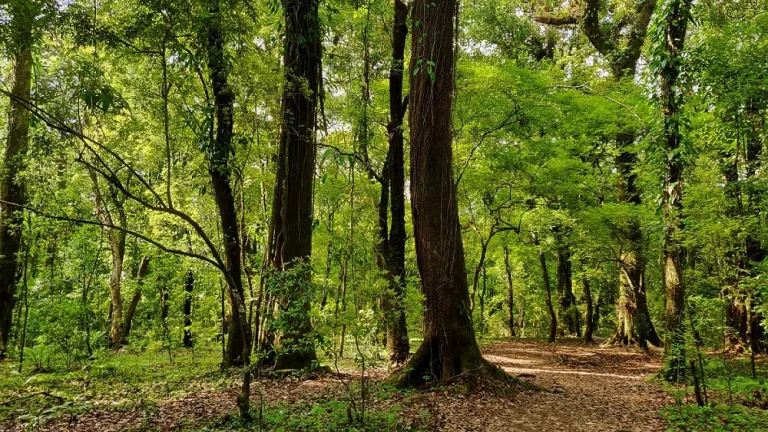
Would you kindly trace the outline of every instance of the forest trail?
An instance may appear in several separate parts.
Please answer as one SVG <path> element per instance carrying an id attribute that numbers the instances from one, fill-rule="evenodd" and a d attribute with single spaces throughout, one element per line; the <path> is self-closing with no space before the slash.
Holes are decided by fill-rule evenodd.
<path id="1" fill-rule="evenodd" d="M 486 345 L 482 350 L 485 358 L 504 368 L 507 372 L 539 387 L 545 391 L 526 391 L 510 398 L 487 396 L 472 397 L 435 404 L 439 412 L 434 414 L 442 419 L 441 430 L 448 431 L 662 431 L 665 425 L 658 413 L 667 401 L 667 395 L 658 384 L 651 382 L 648 378 L 661 368 L 659 353 L 644 353 L 636 349 L 604 347 L 568 341 L 552 344 L 536 341 L 512 341 Z"/>
<path id="2" fill-rule="evenodd" d="M 637 349 L 605 347 L 596 344 L 588 345 L 575 341 L 565 341 L 554 344 L 538 341 L 509 341 L 489 344 L 482 348 L 485 358 L 501 366 L 509 373 L 539 387 L 540 391 L 524 391 L 511 395 L 502 395 L 489 391 L 480 391 L 467 396 L 441 389 L 404 393 L 381 401 L 374 397 L 368 403 L 369 409 L 385 409 L 394 405 L 401 407 L 400 415 L 404 424 L 445 432 L 484 431 L 548 431 L 662 431 L 665 425 L 658 413 L 667 400 L 667 396 L 658 384 L 647 379 L 661 367 L 659 353 L 644 353 Z M 236 411 L 234 400 L 235 387 L 228 391 L 202 390 L 161 402 L 145 409 L 119 412 L 98 409 L 77 419 L 74 423 L 64 420 L 48 426 L 45 430 L 89 431 L 158 430 L 187 430 L 190 426 L 208 423 Z M 345 399 L 345 387 L 336 374 L 312 379 L 266 379 L 252 385 L 253 409 L 258 406 L 260 393 L 265 403 L 280 403 L 288 405 L 312 405 L 319 400 L 328 398 Z M 369 370 L 371 379 L 378 380 L 388 375 L 385 369 Z M 359 373 L 342 373 L 347 384 L 359 378 Z M 425 410 L 432 414 L 424 421 Z"/>

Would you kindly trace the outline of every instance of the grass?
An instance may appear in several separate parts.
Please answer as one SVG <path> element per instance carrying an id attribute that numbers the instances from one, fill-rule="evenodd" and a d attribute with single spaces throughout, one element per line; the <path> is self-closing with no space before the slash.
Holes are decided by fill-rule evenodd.
<path id="1" fill-rule="evenodd" d="M 67 422 L 90 412 L 110 413 L 140 411 L 143 417 L 154 416 L 161 405 L 170 400 L 179 400 L 201 390 L 220 391 L 228 390 L 239 385 L 242 374 L 220 370 L 221 354 L 218 345 L 192 350 L 174 350 L 172 364 L 165 351 L 156 348 L 136 349 L 125 349 L 121 352 L 99 351 L 94 358 L 69 370 L 61 361 L 52 361 L 43 372 L 35 371 L 33 362 L 25 363 L 23 372 L 18 373 L 18 362 L 0 362 L 0 429 L 15 422 L 31 429 L 57 419 Z M 322 397 L 312 397 L 289 404 L 272 400 L 259 409 L 257 401 L 253 403 L 255 421 L 243 423 L 234 411 L 223 416 L 220 412 L 205 417 L 187 420 L 182 425 L 185 431 L 242 431 L 246 430 L 303 431 L 382 431 L 421 430 L 418 425 L 426 422 L 428 417 L 404 420 L 399 408 L 395 406 L 397 391 L 383 388 L 376 382 L 368 382 L 369 397 L 379 401 L 374 407 L 369 400 L 364 414 L 359 407 L 360 384 L 353 380 L 348 382 L 352 397 L 358 399 L 357 404 L 350 402 L 350 393 L 343 388 Z M 355 361 L 345 358 L 338 363 L 342 370 L 355 370 Z M 136 425 L 137 430 L 154 430 L 152 422 Z M 346 355 L 354 355 L 350 349 Z"/>
<path id="2" fill-rule="evenodd" d="M 227 388 L 232 378 L 219 368 L 220 353 L 214 349 L 199 349 L 194 352 L 187 350 L 175 351 L 172 364 L 163 353 L 152 350 L 118 352 L 104 351 L 97 353 L 95 359 L 72 370 L 54 362 L 48 372 L 36 372 L 31 364 L 26 365 L 22 372 L 18 374 L 18 364 L 14 362 L 2 363 L 0 377 L 0 424 L 14 420 L 30 424 L 36 424 L 52 418 L 68 415 L 77 415 L 99 408 L 115 411 L 125 411 L 154 404 L 163 399 L 179 397 L 203 389 Z"/>

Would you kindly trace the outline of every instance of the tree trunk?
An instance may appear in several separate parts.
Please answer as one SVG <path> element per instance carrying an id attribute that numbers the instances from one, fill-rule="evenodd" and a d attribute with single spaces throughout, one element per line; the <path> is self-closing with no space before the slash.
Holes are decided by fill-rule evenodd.
<path id="1" fill-rule="evenodd" d="M 686 365 L 684 348 L 683 321 L 685 298 L 682 269 L 683 246 L 680 237 L 683 231 L 682 215 L 683 169 L 680 148 L 682 139 L 680 127 L 679 111 L 681 100 L 677 87 L 685 38 L 691 10 L 691 0 L 670 0 L 669 8 L 664 11 L 666 25 L 663 43 L 663 65 L 659 69 L 661 88 L 661 102 L 664 121 L 663 125 L 665 144 L 664 153 L 668 155 L 664 180 L 663 203 L 664 228 L 663 249 L 664 259 L 662 271 L 666 296 L 665 314 L 666 318 L 667 342 L 666 347 L 668 378 L 677 382 L 684 373 Z"/>
<path id="2" fill-rule="evenodd" d="M 193 272 L 189 269 L 185 277 L 184 284 L 185 295 L 183 305 L 184 325 L 183 346 L 187 348 L 192 348 L 193 344 L 191 327 L 192 323 L 192 294 L 195 281 Z"/>
<path id="3" fill-rule="evenodd" d="M 4 201 L 0 206 L 0 359 L 5 357 L 11 329 L 14 304 L 15 287 L 19 277 L 17 257 L 20 247 L 22 235 L 23 215 L 22 211 L 7 202 L 25 205 L 24 185 L 18 177 L 25 167 L 25 159 L 28 145 L 29 123 L 29 112 L 19 100 L 28 101 L 31 97 L 32 65 L 32 28 L 34 17 L 31 12 L 10 6 L 13 13 L 11 24 L 15 31 L 15 47 L 13 59 L 13 80 L 8 117 L 8 133 L 5 149 L 4 162 L 0 176 L 0 199 Z"/>
<path id="4" fill-rule="evenodd" d="M 577 334 L 580 338 L 581 334 L 577 305 L 572 286 L 572 270 L 571 255 L 569 246 L 559 241 L 559 246 L 557 252 L 557 287 L 559 308 L 558 309 L 560 323 L 566 327 L 570 335 Z M 559 333 L 564 334 L 564 330 L 562 328 Z"/>
<path id="5" fill-rule="evenodd" d="M 644 238 L 639 219 L 633 216 L 626 222 L 626 229 L 623 235 L 623 250 L 619 256 L 619 294 L 616 305 L 617 326 L 616 332 L 611 339 L 611 343 L 627 345 L 635 343 L 646 349 L 648 342 L 656 346 L 662 346 L 661 341 L 650 318 L 644 288 L 645 257 L 644 252 Z M 637 205 L 641 204 L 640 196 L 636 187 L 636 175 L 634 171 L 636 163 L 636 155 L 628 150 L 632 144 L 634 138 L 633 134 L 619 134 L 616 138 L 620 153 L 617 159 L 617 170 L 619 174 L 619 189 L 618 194 L 619 202 Z"/>
<path id="6" fill-rule="evenodd" d="M 389 281 L 390 301 L 386 307 L 387 347 L 390 365 L 397 367 L 406 362 L 410 349 L 406 320 L 404 299 L 405 291 L 405 253 L 406 239 L 405 216 L 405 185 L 403 121 L 408 102 L 402 96 L 405 43 L 408 31 L 406 26 L 408 11 L 406 4 L 400 0 L 395 0 L 394 11 L 392 62 L 389 79 L 390 122 L 387 126 L 389 139 L 390 177 L 390 202 L 391 224 L 388 244 L 389 272 L 392 276 Z"/>
<path id="7" fill-rule="evenodd" d="M 550 320 L 548 342 L 552 343 L 555 342 L 557 333 L 557 316 L 553 304 L 551 296 L 551 286 L 547 264 L 546 258 L 543 251 L 540 247 L 538 254 L 542 273 L 543 285 L 545 292 L 545 300 Z M 535 242 L 538 246 L 538 241 Z"/>
<path id="8" fill-rule="evenodd" d="M 123 339 L 120 343 L 126 344 L 132 325 L 132 321 L 142 294 L 141 291 L 141 285 L 143 284 L 143 280 L 148 271 L 149 257 L 145 256 L 141 260 L 137 274 L 137 285 L 136 290 L 130 301 L 128 308 L 124 313 L 122 327 L 123 325 L 122 334 Z"/>
<path id="9" fill-rule="evenodd" d="M 508 325 L 511 337 L 516 337 L 516 326 L 514 314 L 514 294 L 512 273 L 509 258 L 509 251 L 507 246 L 504 246 L 504 259 L 506 280 L 508 292 L 508 307 L 509 311 L 508 320 Z"/>
<path id="10" fill-rule="evenodd" d="M 593 316 L 594 312 L 593 307 L 593 303 L 589 279 L 587 275 L 584 271 L 584 267 L 582 263 L 582 280 L 584 295 L 586 306 L 584 341 L 587 343 L 593 343 L 594 320 Z"/>
<path id="11" fill-rule="evenodd" d="M 237 404 L 242 418 L 249 418 L 251 331 L 248 321 L 242 278 L 240 237 L 234 196 L 230 183 L 230 156 L 234 151 L 232 144 L 234 94 L 228 83 L 229 66 L 224 53 L 225 39 L 222 28 L 222 21 L 219 0 L 212 0 L 207 32 L 207 62 L 214 96 L 215 136 L 212 141 L 209 153 L 209 170 L 216 204 L 219 213 L 226 259 L 227 286 L 232 309 L 226 354 L 224 360 L 224 366 L 242 365 L 245 370 L 241 392 L 237 399 Z"/>
<path id="12" fill-rule="evenodd" d="M 270 261 L 273 268 L 284 271 L 302 262 L 307 264 L 311 256 L 313 214 L 312 199 L 316 154 L 315 137 L 318 91 L 321 73 L 321 44 L 317 0 L 285 0 L 283 4 L 285 21 L 284 76 L 285 82 L 282 104 L 283 123 L 281 132 L 277 174 L 273 206 L 273 229 Z M 275 369 L 306 369 L 313 366 L 317 358 L 313 344 L 304 341 L 311 331 L 309 299 L 301 283 L 287 289 L 287 295 L 278 299 L 279 309 L 286 310 L 298 305 L 304 310 L 290 328 L 276 337 L 275 345 L 282 353 L 277 357 Z M 309 280 L 311 275 L 307 268 L 305 279 Z"/>
<path id="13" fill-rule="evenodd" d="M 465 378 L 476 377 L 507 377 L 503 371 L 482 358 L 476 339 L 469 310 L 469 296 L 456 193 L 452 170 L 451 127 L 452 96 L 454 81 L 454 23 L 457 1 L 441 0 L 437 4 L 430 0 L 416 0 L 413 5 L 412 21 L 421 23 L 413 28 L 410 72 L 411 180 L 411 200 L 417 260 L 425 297 L 424 340 L 406 367 L 394 373 L 387 381 L 399 387 L 413 386 L 425 383 L 425 378 L 435 381 L 443 381 L 461 375 Z"/>

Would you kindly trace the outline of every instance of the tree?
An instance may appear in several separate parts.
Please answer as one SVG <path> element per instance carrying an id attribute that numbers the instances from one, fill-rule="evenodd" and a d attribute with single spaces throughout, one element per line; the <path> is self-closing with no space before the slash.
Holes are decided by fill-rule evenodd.
<path id="1" fill-rule="evenodd" d="M 390 121 L 387 125 L 389 144 L 385 173 L 382 177 L 379 210 L 379 226 L 380 246 L 389 286 L 385 298 L 384 306 L 386 317 L 387 346 L 390 364 L 397 366 L 404 364 L 409 354 L 410 348 L 404 307 L 406 230 L 405 223 L 405 174 L 403 121 L 409 99 L 403 97 L 403 79 L 405 46 L 408 30 L 406 23 L 408 15 L 408 7 L 400 0 L 395 0 L 392 48 L 392 63 L 389 74 L 389 107 Z M 387 234 L 387 216 L 386 212 L 387 192 L 390 199 L 391 226 Z"/>
<path id="2" fill-rule="evenodd" d="M 311 276 L 308 267 L 312 246 L 313 214 L 312 200 L 316 155 L 315 137 L 317 118 L 318 93 L 321 74 L 321 35 L 318 14 L 318 0 L 286 0 L 283 5 L 285 22 L 284 73 L 284 87 L 282 99 L 282 127 L 277 158 L 277 172 L 272 214 L 272 227 L 269 250 L 271 267 L 282 272 L 299 265 L 305 265 L 304 279 L 308 282 Z M 284 295 L 277 299 L 279 309 L 285 311 L 299 306 L 300 312 L 292 321 L 290 329 L 284 329 L 275 342 L 275 348 L 282 351 L 277 356 L 275 369 L 306 369 L 312 367 L 317 358 L 313 344 L 306 340 L 311 331 L 311 323 L 309 315 L 310 303 L 305 289 L 306 285 L 298 282 L 284 289 Z"/>
<path id="3" fill-rule="evenodd" d="M 685 306 L 685 289 L 683 277 L 683 245 L 680 237 L 684 231 L 682 212 L 684 155 L 683 138 L 681 131 L 682 118 L 680 113 L 682 98 L 678 82 L 683 64 L 683 52 L 688 25 L 691 18 L 691 0 L 667 0 L 661 6 L 654 29 L 654 41 L 655 45 L 652 69 L 658 74 L 661 88 L 660 101 L 663 118 L 663 143 L 661 150 L 665 156 L 664 184 L 662 208 L 664 221 L 663 256 L 664 263 L 662 269 L 666 297 L 665 322 L 667 333 L 666 353 L 668 358 L 667 379 L 676 380 L 685 373 L 686 366 L 685 359 L 683 318 Z"/>
<path id="4" fill-rule="evenodd" d="M 547 14 L 534 16 L 534 20 L 547 25 L 562 26 L 578 25 L 591 44 L 608 62 L 612 78 L 616 81 L 634 77 L 653 13 L 656 5 L 656 0 L 641 0 L 627 10 L 622 17 L 611 17 L 608 21 L 599 17 L 605 5 L 598 0 L 588 0 L 564 14 Z M 625 221 L 623 229 L 617 232 L 622 244 L 617 261 L 620 269 L 619 294 L 616 306 L 617 328 L 611 341 L 622 344 L 638 343 L 643 347 L 649 342 L 660 347 L 661 342 L 651 321 L 647 306 L 644 281 L 645 263 L 645 238 L 638 217 L 634 215 Z M 637 178 L 635 171 L 638 157 L 632 147 L 637 135 L 636 131 L 626 130 L 615 135 L 615 143 L 619 153 L 616 159 L 616 168 L 619 174 L 618 199 L 620 203 L 639 205 L 641 201 L 636 184 Z"/>
<path id="5" fill-rule="evenodd" d="M 456 187 L 453 177 L 451 138 L 451 119 L 455 61 L 454 52 L 454 21 L 457 13 L 456 2 L 449 0 L 436 3 L 428 0 L 418 0 L 411 6 L 413 27 L 410 70 L 410 102 L 409 121 L 411 132 L 411 200 L 417 259 L 425 299 L 424 340 L 406 366 L 389 377 L 388 382 L 400 387 L 419 385 L 425 382 L 425 377 L 439 381 L 446 380 L 461 374 L 467 377 L 507 377 L 501 369 L 482 358 L 476 339 L 469 309 L 469 296 L 463 248 L 459 220 Z"/>
<path id="6" fill-rule="evenodd" d="M 6 355 L 11 329 L 16 284 L 19 278 L 18 267 L 19 260 L 17 255 L 20 249 L 22 236 L 23 216 L 21 209 L 7 203 L 25 204 L 25 186 L 22 174 L 26 165 L 26 155 L 29 142 L 30 115 L 19 100 L 27 101 L 31 99 L 33 25 L 40 6 L 37 2 L 12 1 L 10 5 L 11 23 L 11 50 L 13 58 L 13 83 L 9 102 L 8 127 L 3 166 L 0 175 L 0 359 Z"/>
<path id="7" fill-rule="evenodd" d="M 225 37 L 222 27 L 222 20 L 219 0 L 212 0 L 207 31 L 208 51 L 207 60 L 214 100 L 215 132 L 211 145 L 209 168 L 216 204 L 220 217 L 228 274 L 227 282 L 229 286 L 228 293 L 232 308 L 225 362 L 227 366 L 249 366 L 251 346 L 251 330 L 248 323 L 242 279 L 241 252 L 239 229 L 234 197 L 230 181 L 230 154 L 234 152 L 232 140 L 233 130 L 233 114 L 234 94 L 228 82 L 229 68 L 224 51 Z"/>

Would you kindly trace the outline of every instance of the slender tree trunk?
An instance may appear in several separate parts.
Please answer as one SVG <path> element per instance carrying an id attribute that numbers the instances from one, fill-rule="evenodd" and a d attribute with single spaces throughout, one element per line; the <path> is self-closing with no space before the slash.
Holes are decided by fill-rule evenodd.
<path id="1" fill-rule="evenodd" d="M 19 275 L 17 271 L 20 247 L 22 235 L 23 217 L 22 211 L 5 202 L 25 204 L 24 184 L 18 176 L 24 169 L 29 136 L 29 112 L 19 100 L 28 101 L 31 97 L 32 67 L 32 29 L 34 17 L 31 10 L 11 6 L 12 18 L 10 25 L 14 31 L 13 80 L 8 117 L 8 130 L 3 165 L 0 174 L 0 207 L 0 360 L 6 355 L 12 324 L 15 290 Z"/>
<path id="2" fill-rule="evenodd" d="M 572 282 L 572 271 L 571 254 L 569 246 L 563 243 L 561 238 L 557 253 L 557 287 L 559 308 L 558 309 L 560 323 L 566 327 L 569 334 L 574 334 L 581 335 L 576 299 L 573 293 Z M 561 335 L 564 333 L 564 329 L 560 329 Z"/>
<path id="3" fill-rule="evenodd" d="M 411 181 L 411 200 L 417 259 L 425 295 L 424 340 L 406 367 L 396 372 L 389 378 L 389 382 L 400 387 L 423 384 L 426 377 L 439 381 L 462 375 L 466 378 L 482 376 L 507 377 L 503 371 L 482 358 L 476 339 L 469 310 L 469 296 L 456 193 L 452 170 L 451 128 L 452 95 L 454 84 L 454 23 L 457 3 L 453 0 L 416 0 L 412 9 L 412 22 L 420 22 L 419 26 L 413 28 L 410 73 Z"/>
<path id="4" fill-rule="evenodd" d="M 321 45 L 318 12 L 318 0 L 283 0 L 286 36 L 284 49 L 285 83 L 282 101 L 282 125 L 273 208 L 273 221 L 271 266 L 283 272 L 302 261 L 307 262 L 311 256 L 313 214 L 312 199 L 316 153 L 315 138 L 318 92 L 321 73 Z M 303 341 L 311 331 L 309 298 L 300 285 L 288 288 L 289 294 L 284 298 L 277 299 L 281 310 L 292 308 L 298 303 L 303 312 L 292 325 L 293 328 L 277 336 L 275 343 L 277 350 L 286 352 L 279 354 L 275 364 L 275 369 L 306 369 L 313 366 L 317 358 L 314 346 Z M 308 281 L 311 275 L 307 271 L 305 276 Z"/>
<path id="5" fill-rule="evenodd" d="M 193 272 L 188 269 L 184 282 L 184 287 L 185 295 L 183 304 L 184 326 L 183 346 L 187 348 L 193 348 L 193 343 L 191 327 L 192 323 L 192 294 L 195 281 Z"/>
<path id="6" fill-rule="evenodd" d="M 677 381 L 684 372 L 686 367 L 684 348 L 683 323 L 685 296 L 682 268 L 683 246 L 680 237 L 684 229 L 682 220 L 683 166 L 680 151 L 682 138 L 680 130 L 680 110 L 681 98 L 677 88 L 684 44 L 691 8 L 691 0 L 670 0 L 662 11 L 666 26 L 664 33 L 663 48 L 663 64 L 660 68 L 661 96 L 665 144 L 664 153 L 668 155 L 664 180 L 663 203 L 664 228 L 663 249 L 664 259 L 662 271 L 666 296 L 666 306 L 665 310 L 667 337 L 666 351 L 669 371 L 667 378 Z"/>
<path id="7" fill-rule="evenodd" d="M 242 418 L 249 418 L 251 334 L 251 329 L 248 322 L 242 278 L 240 237 L 234 195 L 230 183 L 230 154 L 234 152 L 232 144 L 234 95 L 228 82 L 229 68 L 224 52 L 225 38 L 222 27 L 222 20 L 219 0 L 212 0 L 207 31 L 207 61 L 214 97 L 215 133 L 209 154 L 209 171 L 221 224 L 227 268 L 227 284 L 232 310 L 227 348 L 224 362 L 225 366 L 242 365 L 245 370 L 241 392 L 236 401 Z"/>
<path id="8" fill-rule="evenodd" d="M 128 308 L 125 312 L 122 325 L 123 326 L 122 335 L 123 339 L 122 343 L 125 344 L 130 333 L 132 323 L 137 307 L 142 295 L 141 288 L 144 278 L 148 272 L 149 258 L 150 257 L 144 256 L 140 262 L 137 274 L 137 285 L 136 290 L 130 301 Z M 167 293 L 164 292 L 163 296 L 167 297 Z M 165 315 L 167 315 L 167 309 L 165 309 Z M 165 298 L 161 301 L 165 302 Z"/>
<path id="9" fill-rule="evenodd" d="M 595 342 L 593 341 L 594 323 L 594 319 L 593 317 L 594 313 L 593 302 L 590 283 L 588 275 L 584 271 L 584 266 L 582 262 L 581 272 L 583 289 L 586 306 L 584 341 L 588 343 Z"/>
<path id="10" fill-rule="evenodd" d="M 542 273 L 543 285 L 545 292 L 545 300 L 550 320 L 548 342 L 552 343 L 555 342 L 557 334 L 557 316 L 553 305 L 551 293 L 551 286 L 546 257 L 541 247 L 538 253 L 540 265 Z M 537 240 L 535 244 L 539 244 Z"/>
<path id="11" fill-rule="evenodd" d="M 516 325 L 514 313 L 514 289 L 511 266 L 509 259 L 509 251 L 507 246 L 504 246 L 504 258 L 506 281 L 508 293 L 508 307 L 509 311 L 508 320 L 508 325 L 511 337 L 516 337 Z"/>
<path id="12" fill-rule="evenodd" d="M 484 266 L 487 252 L 487 249 L 489 241 L 484 241 L 481 237 L 481 252 L 480 257 L 477 264 L 474 268 L 472 280 L 472 287 L 470 293 L 470 312 L 474 313 L 475 307 L 475 303 L 477 296 L 477 292 L 479 284 L 481 272 Z"/>
<path id="13" fill-rule="evenodd" d="M 395 0 L 394 11 L 392 62 L 389 79 L 390 122 L 387 126 L 389 138 L 390 176 L 390 200 L 391 226 L 388 243 L 389 272 L 392 276 L 389 281 L 390 301 L 387 306 L 387 343 L 390 365 L 397 367 L 406 362 L 410 349 L 406 320 L 404 299 L 405 291 L 405 253 L 406 239 L 405 216 L 405 186 L 403 120 L 407 107 L 407 100 L 402 97 L 405 44 L 408 32 L 406 23 L 408 12 L 406 4 L 400 0 Z"/>

